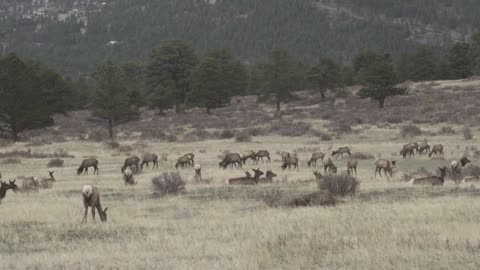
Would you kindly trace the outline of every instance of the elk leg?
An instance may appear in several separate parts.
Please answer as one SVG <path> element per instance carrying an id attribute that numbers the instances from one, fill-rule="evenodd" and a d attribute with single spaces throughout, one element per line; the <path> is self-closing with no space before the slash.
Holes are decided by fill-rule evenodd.
<path id="1" fill-rule="evenodd" d="M 91 207 L 92 218 L 94 223 L 96 223 L 95 216 L 95 207 Z"/>
<path id="2" fill-rule="evenodd" d="M 88 210 L 88 206 L 85 206 L 85 209 L 83 218 L 81 223 L 83 224 L 87 222 L 87 216 Z"/>

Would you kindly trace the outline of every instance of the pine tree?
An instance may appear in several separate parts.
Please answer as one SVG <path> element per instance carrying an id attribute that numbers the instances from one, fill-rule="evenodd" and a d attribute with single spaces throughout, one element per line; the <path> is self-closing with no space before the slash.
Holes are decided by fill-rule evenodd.
<path id="1" fill-rule="evenodd" d="M 340 86 L 341 82 L 341 70 L 339 66 L 332 60 L 327 58 L 321 58 L 320 63 L 312 67 L 308 72 L 308 79 L 312 84 L 320 93 L 322 99 L 325 99 L 325 95 L 328 90 L 332 91 L 333 90 Z"/>
<path id="2" fill-rule="evenodd" d="M 466 78 L 472 75 L 472 63 L 470 51 L 470 45 L 466 43 L 456 43 L 450 50 L 448 54 L 449 66 L 450 71 L 451 79 L 461 79 Z"/>

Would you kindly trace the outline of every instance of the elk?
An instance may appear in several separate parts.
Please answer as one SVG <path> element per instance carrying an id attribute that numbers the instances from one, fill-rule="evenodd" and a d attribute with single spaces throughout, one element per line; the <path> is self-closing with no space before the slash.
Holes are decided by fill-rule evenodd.
<path id="1" fill-rule="evenodd" d="M 467 164 L 471 162 L 466 156 L 463 156 L 459 161 L 455 160 L 452 161 L 450 165 L 453 174 L 459 174 L 461 173 L 461 169 L 467 165 Z"/>
<path id="2" fill-rule="evenodd" d="M 284 162 L 292 155 L 288 152 L 281 152 L 280 154 L 282 162 Z"/>
<path id="3" fill-rule="evenodd" d="M 347 162 L 346 166 L 347 168 L 347 172 L 349 175 L 353 175 L 354 172 L 356 176 L 357 174 L 357 169 L 358 161 L 355 159 L 349 159 Z"/>
<path id="4" fill-rule="evenodd" d="M 53 187 L 54 182 L 56 182 L 56 180 L 53 174 L 54 174 L 54 171 L 51 169 L 49 169 L 49 177 L 47 178 L 38 178 L 36 177 L 33 179 L 37 181 L 40 188 L 49 189 Z"/>
<path id="5" fill-rule="evenodd" d="M 403 144 L 402 150 L 401 148 L 400 155 L 404 158 L 406 158 L 408 154 L 409 157 L 415 156 L 415 147 L 411 144 L 413 143 L 409 143 L 404 145 Z"/>
<path id="6" fill-rule="evenodd" d="M 396 161 L 391 161 L 383 159 L 378 159 L 375 163 L 376 168 L 375 171 L 375 178 L 377 175 L 377 171 L 379 175 L 381 178 L 381 171 L 383 170 L 385 175 L 388 173 L 390 176 L 390 178 L 393 174 L 393 168 L 395 167 L 396 163 Z"/>
<path id="7" fill-rule="evenodd" d="M 138 172 L 139 168 L 140 169 L 139 165 L 140 159 L 138 156 L 134 156 L 130 157 L 129 156 L 126 160 L 125 158 L 124 164 L 121 168 L 121 172 L 123 173 L 127 167 L 130 167 L 133 173 L 134 172 Z"/>
<path id="8" fill-rule="evenodd" d="M 232 167 L 234 166 L 238 168 L 242 168 L 242 164 L 243 162 L 241 157 L 240 154 L 236 153 L 227 153 L 222 160 L 222 161 L 219 162 L 219 167 L 226 169 L 229 165 Z"/>
<path id="9" fill-rule="evenodd" d="M 246 175 L 245 177 L 233 178 L 227 180 L 226 183 L 228 185 L 254 185 L 258 184 L 258 183 L 260 176 L 264 174 L 263 172 L 258 169 L 253 169 L 254 173 L 254 177 L 252 179 L 251 175 Z"/>
<path id="10" fill-rule="evenodd" d="M 188 157 L 184 155 L 184 156 L 178 158 L 176 164 L 175 163 L 175 168 L 178 169 L 179 165 L 182 169 L 183 168 L 187 167 L 191 165 L 191 161 L 190 161 L 189 157 Z"/>
<path id="11" fill-rule="evenodd" d="M 336 174 L 337 172 L 337 167 L 336 167 L 331 159 L 332 158 L 328 158 L 324 163 L 324 173 L 326 173 L 328 169 L 328 172 L 332 174 Z"/>
<path id="12" fill-rule="evenodd" d="M 89 167 L 93 167 L 94 169 L 94 175 L 95 173 L 97 174 L 99 173 L 98 164 L 99 163 L 97 159 L 95 158 L 90 158 L 88 159 L 84 159 L 81 164 L 79 168 L 77 169 L 77 173 L 78 175 L 82 174 L 82 171 L 84 174 L 88 174 L 88 169 Z"/>
<path id="13" fill-rule="evenodd" d="M 425 154 L 428 154 L 430 150 L 430 144 L 429 146 L 428 142 L 424 141 L 422 143 L 421 141 L 418 147 L 417 153 L 420 155 L 422 155 L 425 151 Z"/>
<path id="14" fill-rule="evenodd" d="M 321 182 L 323 179 L 323 174 L 322 176 L 321 172 L 317 171 L 314 171 L 313 173 L 315 177 L 317 183 Z"/>
<path id="15" fill-rule="evenodd" d="M 322 163 L 325 156 L 326 155 L 322 152 L 317 152 L 313 153 L 309 161 L 307 161 L 307 163 L 308 167 L 312 166 L 316 166 L 317 160 L 322 160 Z"/>
<path id="16" fill-rule="evenodd" d="M 343 155 L 346 154 L 349 156 L 351 156 L 351 152 L 349 147 L 345 146 L 347 147 L 340 147 L 335 151 L 332 152 L 331 156 L 336 156 L 335 160 L 336 158 L 337 160 L 340 155 L 343 159 Z"/>
<path id="17" fill-rule="evenodd" d="M 282 170 L 284 170 L 288 167 L 289 171 L 290 170 L 292 165 L 294 166 L 294 168 L 298 170 L 298 161 L 299 161 L 298 157 L 294 156 L 287 158 L 283 163 L 281 167 Z"/>
<path id="18" fill-rule="evenodd" d="M 201 170 L 201 165 L 199 164 L 195 164 L 194 167 L 195 173 L 194 178 L 195 182 L 202 182 L 203 180 L 202 181 Z"/>
<path id="19" fill-rule="evenodd" d="M 125 185 L 135 185 L 135 183 L 133 173 L 131 169 L 130 168 L 126 168 L 123 172 L 123 178 Z"/>
<path id="20" fill-rule="evenodd" d="M 433 176 L 418 178 L 412 178 L 409 182 L 410 184 L 417 185 L 433 185 L 431 186 L 443 185 L 445 181 L 446 169 L 446 167 L 439 167 L 440 175 L 441 176 Z"/>
<path id="21" fill-rule="evenodd" d="M 436 156 L 443 156 L 443 152 L 444 148 L 442 144 L 437 144 L 439 145 L 434 145 L 431 149 L 429 155 L 428 153 L 429 157 Z"/>
<path id="22" fill-rule="evenodd" d="M 7 183 L 3 181 L 0 182 L 0 204 L 5 197 L 8 190 L 10 189 L 14 191 L 15 191 L 19 188 L 18 187 L 15 183 L 16 180 L 9 180 L 9 183 Z"/>
<path id="23" fill-rule="evenodd" d="M 414 154 L 415 154 L 415 150 L 418 154 L 419 144 L 416 142 L 410 142 L 409 145 L 411 145 L 413 149 Z"/>
<path id="24" fill-rule="evenodd" d="M 260 159 L 261 159 L 263 163 L 264 161 L 263 157 L 267 158 L 267 162 L 269 162 L 271 161 L 269 152 L 266 150 L 261 150 L 256 153 L 255 154 L 254 159 L 255 157 L 255 162 L 257 165 Z"/>
<path id="25" fill-rule="evenodd" d="M 259 183 L 271 183 L 273 182 L 273 178 L 278 176 L 274 173 L 270 170 L 269 169 L 266 173 L 264 178 L 260 178 L 259 181 Z"/>
<path id="26" fill-rule="evenodd" d="M 254 163 L 255 161 L 255 156 L 256 152 L 252 150 L 250 150 L 243 152 L 241 155 L 242 162 L 245 166 L 246 163 L 246 160 L 249 159 L 251 159 Z"/>
<path id="27" fill-rule="evenodd" d="M 188 153 L 184 155 L 184 156 L 188 158 L 189 162 L 189 166 L 193 167 L 194 165 L 194 159 L 195 155 L 192 153 Z"/>
<path id="28" fill-rule="evenodd" d="M 107 220 L 107 213 L 108 207 L 104 209 L 103 210 L 101 205 L 100 198 L 100 194 L 97 188 L 91 185 L 84 185 L 82 189 L 82 194 L 84 209 L 85 209 L 84 214 L 82 221 L 82 224 L 87 222 L 87 219 L 88 207 L 91 207 L 91 212 L 93 221 L 95 222 L 95 209 L 97 209 L 99 213 L 100 218 L 102 222 L 106 222 Z"/>
<path id="29" fill-rule="evenodd" d="M 36 191 L 38 192 L 39 187 L 40 189 L 40 184 L 37 177 L 28 177 L 26 178 L 20 177 L 23 178 L 22 181 L 21 191 L 24 192 L 32 191 Z"/>
<path id="30" fill-rule="evenodd" d="M 158 156 L 155 154 L 148 153 L 143 156 L 143 159 L 141 165 L 140 165 L 142 170 L 143 170 L 143 166 L 146 165 L 146 168 L 149 168 L 149 165 L 151 161 L 153 164 L 152 168 L 158 168 Z"/>

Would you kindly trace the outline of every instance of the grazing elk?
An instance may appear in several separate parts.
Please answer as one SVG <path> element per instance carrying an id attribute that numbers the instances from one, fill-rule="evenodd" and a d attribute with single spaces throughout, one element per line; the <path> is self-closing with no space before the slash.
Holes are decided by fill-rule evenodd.
<path id="1" fill-rule="evenodd" d="M 236 153 L 227 153 L 222 160 L 222 161 L 219 162 L 219 167 L 225 169 L 230 165 L 233 169 L 233 165 L 234 166 L 238 168 L 242 168 L 242 164 L 243 162 L 241 157 L 240 154 Z"/>
<path id="2" fill-rule="evenodd" d="M 432 185 L 434 186 L 439 185 L 443 185 L 445 181 L 446 169 L 446 167 L 439 167 L 440 175 L 441 176 L 432 176 L 417 178 L 412 178 L 409 182 L 410 184 L 417 185 Z"/>
<path id="3" fill-rule="evenodd" d="M 336 174 L 337 172 L 337 167 L 336 167 L 331 159 L 332 158 L 328 158 L 324 163 L 324 173 L 327 173 L 327 171 L 331 174 Z"/>
<path id="4" fill-rule="evenodd" d="M 258 164 L 260 159 L 264 162 L 264 159 L 262 158 L 267 158 L 267 162 L 269 162 L 271 161 L 269 152 L 266 150 L 261 150 L 256 153 L 255 154 L 254 159 L 255 157 L 255 163 Z"/>
<path id="5" fill-rule="evenodd" d="M 88 174 L 88 169 L 89 167 L 93 167 L 94 169 L 94 175 L 95 173 L 97 174 L 99 173 L 98 164 L 99 163 L 97 159 L 95 158 L 87 158 L 89 159 L 84 159 L 81 164 L 77 170 L 77 174 L 79 175 L 83 172 L 84 174 Z"/>
<path id="6" fill-rule="evenodd" d="M 411 145 L 413 149 L 413 154 L 415 155 L 417 152 L 418 154 L 419 146 L 418 142 L 410 142 L 409 145 Z"/>
<path id="7" fill-rule="evenodd" d="M 358 160 L 354 159 L 349 159 L 346 164 L 347 169 L 347 173 L 350 175 L 353 175 L 353 172 L 356 176 L 357 174 L 357 170 Z"/>
<path id="8" fill-rule="evenodd" d="M 323 162 L 325 155 L 323 152 L 316 152 L 314 153 L 313 153 L 309 161 L 307 161 L 307 163 L 308 167 L 315 166 L 316 166 L 317 160 L 321 160 Z"/>
<path id="9" fill-rule="evenodd" d="M 417 153 L 420 155 L 424 154 L 428 154 L 430 150 L 430 146 L 427 141 L 422 141 L 424 142 L 420 142 L 420 145 L 419 143 Z"/>
<path id="10" fill-rule="evenodd" d="M 123 172 L 123 178 L 125 185 L 135 185 L 136 183 L 135 184 L 133 173 L 131 169 L 130 168 L 126 168 Z"/>
<path id="11" fill-rule="evenodd" d="M 247 160 L 250 159 L 254 162 L 253 163 L 255 162 L 255 156 L 256 152 L 252 150 L 250 150 L 243 152 L 241 155 L 242 162 L 245 166 Z"/>
<path id="12" fill-rule="evenodd" d="M 345 146 L 347 147 L 340 147 L 336 150 L 332 152 L 331 156 L 336 156 L 335 160 L 336 158 L 337 160 L 340 155 L 343 159 L 343 155 L 346 154 L 349 156 L 351 156 L 351 152 L 349 147 Z"/>
<path id="13" fill-rule="evenodd" d="M 281 152 L 280 154 L 282 162 L 284 162 L 292 155 L 288 152 Z"/>
<path id="14" fill-rule="evenodd" d="M 432 147 L 429 154 L 428 155 L 429 157 L 436 156 L 436 157 L 439 156 L 443 156 L 444 152 L 443 153 L 444 148 L 442 144 L 440 144 L 436 145 L 432 146 Z"/>
<path id="15" fill-rule="evenodd" d="M 149 168 L 149 165 L 152 161 L 153 165 L 152 168 L 158 168 L 158 156 L 155 154 L 148 153 L 143 156 L 143 158 L 142 162 L 140 166 L 143 171 L 143 166 L 146 165 L 146 168 Z"/>
<path id="16" fill-rule="evenodd" d="M 375 169 L 375 177 L 377 176 L 377 172 L 381 178 L 381 171 L 383 170 L 385 175 L 387 175 L 387 172 L 390 176 L 390 178 L 393 174 L 393 168 L 395 167 L 396 163 L 396 161 L 391 161 L 383 159 L 378 159 L 375 163 L 376 168 Z"/>
<path id="17" fill-rule="evenodd" d="M 127 157 L 129 158 L 125 159 L 124 164 L 121 168 L 121 172 L 123 173 L 127 167 L 131 167 L 129 168 L 133 171 L 131 172 L 138 172 L 140 168 L 139 166 L 140 160 L 141 159 L 137 156 L 133 156 L 131 157 Z"/>
<path id="18" fill-rule="evenodd" d="M 0 204 L 5 197 L 8 190 L 10 189 L 14 191 L 15 191 L 19 188 L 18 187 L 15 183 L 16 180 L 9 180 L 9 183 L 7 183 L 3 181 L 0 182 Z"/>
<path id="19" fill-rule="evenodd" d="M 87 219 L 88 207 L 91 207 L 91 212 L 93 221 L 95 222 L 95 209 L 97 209 L 99 213 L 100 218 L 102 222 L 106 222 L 107 220 L 107 216 L 106 211 L 107 213 L 108 207 L 104 209 L 103 210 L 101 205 L 100 198 L 100 194 L 97 188 L 91 185 L 84 185 L 82 189 L 82 194 L 84 207 L 85 211 L 83 216 L 82 223 L 86 223 Z"/>
<path id="20" fill-rule="evenodd" d="M 178 169 L 179 165 L 182 169 L 183 168 L 187 167 L 191 165 L 191 162 L 190 158 L 185 155 L 178 158 L 176 164 L 175 163 L 175 168 Z"/>
<path id="21" fill-rule="evenodd" d="M 258 184 L 260 176 L 264 174 L 261 170 L 257 169 L 253 169 L 254 173 L 254 177 L 251 177 L 251 175 L 246 175 L 245 177 L 233 178 L 227 180 L 226 183 L 228 185 L 254 185 Z"/>
<path id="22" fill-rule="evenodd" d="M 271 183 L 273 182 L 273 178 L 278 176 L 270 170 L 268 170 L 265 175 L 265 177 L 259 179 L 259 183 Z"/>
<path id="23" fill-rule="evenodd" d="M 298 164 L 299 160 L 298 157 L 294 156 L 287 158 L 283 163 L 281 167 L 282 170 L 284 170 L 288 167 L 289 171 L 290 170 L 292 165 L 294 166 L 294 168 L 298 170 Z"/>
<path id="24" fill-rule="evenodd" d="M 410 143 L 403 145 L 402 150 L 401 148 L 400 155 L 404 158 L 408 157 L 407 156 L 407 155 L 411 158 L 413 156 L 415 156 L 415 147 Z"/>
<path id="25" fill-rule="evenodd" d="M 188 153 L 184 155 L 184 156 L 188 158 L 189 162 L 189 164 L 192 168 L 194 165 L 194 159 L 195 155 L 192 153 Z"/>

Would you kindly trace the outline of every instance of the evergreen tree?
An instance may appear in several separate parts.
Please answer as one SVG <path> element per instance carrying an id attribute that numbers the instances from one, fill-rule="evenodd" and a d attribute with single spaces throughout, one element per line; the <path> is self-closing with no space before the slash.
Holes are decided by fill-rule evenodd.
<path id="1" fill-rule="evenodd" d="M 480 75 L 480 33 L 477 33 L 472 36 L 471 47 L 472 70 L 472 72 L 476 75 Z"/>
<path id="2" fill-rule="evenodd" d="M 175 104 L 175 111 L 182 114 L 187 91 L 188 91 L 190 82 L 190 76 L 197 62 L 197 59 L 194 50 L 189 42 L 178 40 L 165 42 L 160 48 L 154 50 L 151 56 L 149 64 L 147 68 L 147 86 L 151 91 L 160 91 L 156 96 L 161 98 L 156 100 L 162 101 L 159 107 L 167 107 L 171 104 Z M 170 101 L 165 98 L 175 97 Z M 173 91 L 174 95 L 171 94 Z"/>
<path id="3" fill-rule="evenodd" d="M 393 64 L 390 55 L 383 55 L 385 56 L 377 57 L 376 61 L 372 63 L 364 69 L 362 80 L 366 83 L 366 87 L 360 90 L 358 94 L 360 98 L 369 98 L 378 102 L 380 108 L 384 108 L 385 100 L 388 96 L 402 95 L 406 94 L 407 90 L 403 88 L 398 88 L 394 86 L 397 82 L 396 76 Z"/>
<path id="4" fill-rule="evenodd" d="M 461 79 L 466 78 L 472 75 L 472 63 L 470 51 L 470 45 L 466 43 L 456 43 L 449 51 L 448 56 L 451 79 Z"/>
<path id="5" fill-rule="evenodd" d="M 245 95 L 248 82 L 248 73 L 246 68 L 239 61 L 235 59 L 231 51 L 227 49 L 222 48 L 220 49 L 214 49 L 209 51 L 206 56 L 216 60 L 220 67 L 222 71 L 222 80 L 230 95 Z"/>
<path id="6" fill-rule="evenodd" d="M 423 81 L 433 80 L 436 78 L 437 62 L 433 50 L 429 47 L 419 47 L 413 54 L 409 55 L 402 55 L 399 66 L 399 76 L 402 80 Z"/>
<path id="7" fill-rule="evenodd" d="M 0 60 L 0 132 L 9 133 L 14 140 L 19 140 L 19 134 L 25 131 L 45 127 L 53 124 L 52 114 L 59 112 L 65 112 L 66 106 L 65 100 L 66 88 L 64 81 L 59 75 L 50 70 L 41 76 L 36 72 L 33 66 L 23 61 L 14 54 L 10 54 Z"/>
<path id="8" fill-rule="evenodd" d="M 93 76 L 96 82 L 96 87 L 93 93 L 91 108 L 94 116 L 106 121 L 108 129 L 109 137 L 113 142 L 115 138 L 113 130 L 116 126 L 138 118 L 138 108 L 135 100 L 132 100 L 132 92 L 127 88 L 124 76 L 120 68 L 115 65 L 110 61 L 109 61 L 104 64 L 98 66 Z"/>
<path id="9" fill-rule="evenodd" d="M 308 72 L 308 79 L 316 89 L 320 92 L 322 99 L 325 99 L 325 94 L 328 90 L 332 90 L 331 91 L 340 86 L 341 82 L 341 70 L 339 66 L 332 60 L 327 58 L 321 58 L 320 63 L 312 67 Z"/>

